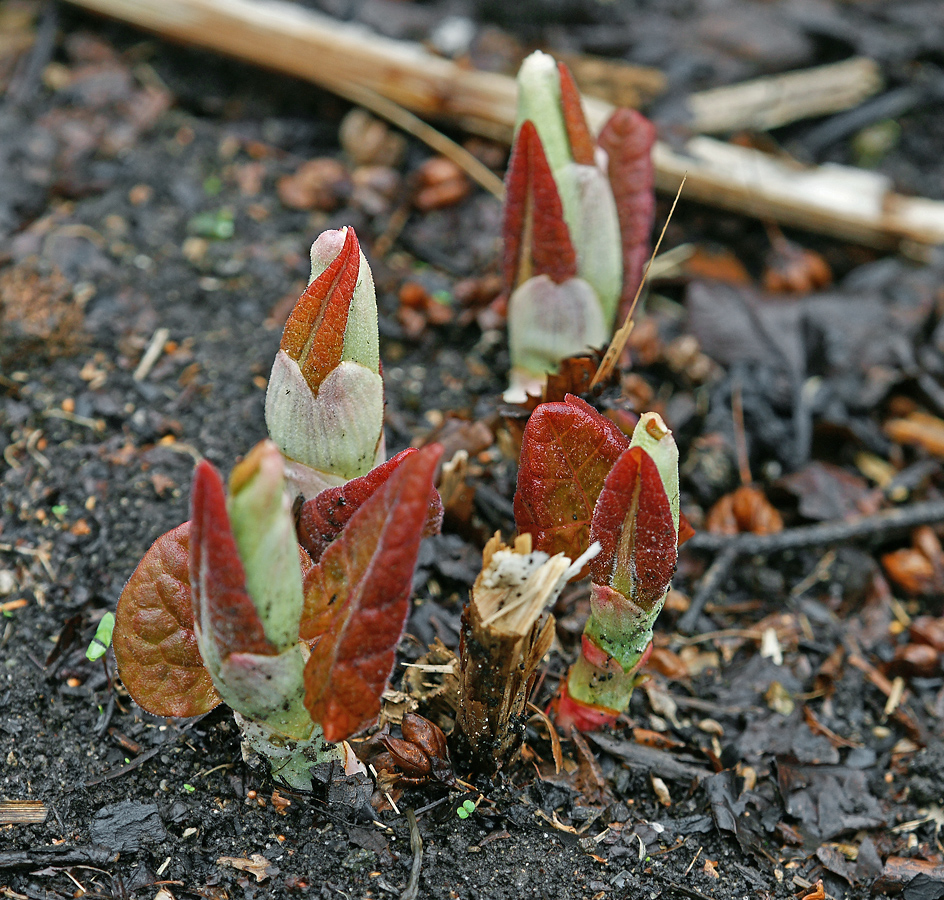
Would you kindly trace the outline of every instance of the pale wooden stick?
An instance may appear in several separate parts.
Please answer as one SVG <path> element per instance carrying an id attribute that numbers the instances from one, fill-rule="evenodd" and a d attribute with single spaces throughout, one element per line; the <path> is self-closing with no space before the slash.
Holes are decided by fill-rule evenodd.
<path id="1" fill-rule="evenodd" d="M 122 19 L 166 36 L 219 51 L 338 90 L 354 85 L 371 90 L 422 116 L 448 118 L 467 131 L 510 140 L 515 119 L 516 82 L 508 76 L 465 69 L 432 54 L 419 45 L 384 38 L 356 25 L 341 23 L 311 11 L 276 0 L 70 0 L 77 5 Z M 653 148 L 658 188 L 674 194 L 684 173 L 688 174 L 686 197 L 745 214 L 881 247 L 894 247 L 904 242 L 925 246 L 944 242 L 944 202 L 897 195 L 884 177 L 849 167 L 829 165 L 804 169 L 751 149 L 733 146 L 705 137 L 691 139 L 681 153 L 660 142 Z M 598 130 L 612 111 L 611 105 L 592 98 L 583 98 L 589 122 Z"/>
<path id="2" fill-rule="evenodd" d="M 762 78 L 691 94 L 685 103 L 693 118 L 689 124 L 693 132 L 706 134 L 746 129 L 768 130 L 805 118 L 828 114 L 854 107 L 882 89 L 883 81 L 879 67 L 872 59 L 857 57 L 845 61 Z"/>

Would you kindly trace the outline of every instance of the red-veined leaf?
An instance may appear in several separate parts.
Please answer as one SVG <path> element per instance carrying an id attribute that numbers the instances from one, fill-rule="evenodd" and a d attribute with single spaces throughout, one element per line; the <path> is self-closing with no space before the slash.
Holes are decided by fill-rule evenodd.
<path id="1" fill-rule="evenodd" d="M 195 471 L 191 495 L 190 578 L 194 589 L 192 598 L 196 623 L 205 637 L 213 642 L 221 659 L 232 653 L 251 653 L 261 655 L 277 655 L 278 651 L 266 638 L 262 622 L 245 587 L 246 577 L 231 528 L 226 506 L 226 495 L 221 476 L 210 463 L 204 460 L 199 463 Z"/>
<path id="2" fill-rule="evenodd" d="M 562 62 L 557 62 L 560 78 L 561 108 L 573 159 L 576 163 L 584 165 L 595 165 L 595 143 L 586 121 L 578 88 L 568 67 Z"/>
<path id="3" fill-rule="evenodd" d="M 286 323 L 280 346 L 291 358 L 297 361 L 306 380 L 314 394 L 330 372 L 340 365 L 349 311 L 360 269 L 360 248 L 353 229 L 348 227 L 341 250 L 325 271 L 308 286 L 296 304 Z"/>
<path id="4" fill-rule="evenodd" d="M 632 447 L 623 452 L 607 476 L 593 513 L 589 540 L 601 542 L 601 551 L 589 564 L 594 583 L 609 585 L 633 601 L 642 610 L 651 610 L 664 597 L 674 573 L 678 550 L 678 540 L 668 499 L 656 464 L 641 447 Z"/>
<path id="5" fill-rule="evenodd" d="M 130 695 L 143 709 L 160 716 L 191 717 L 210 711 L 221 702 L 199 652 L 195 635 L 189 573 L 189 548 L 190 526 L 188 521 L 158 538 L 146 553 L 123 590 L 118 603 L 113 643 L 119 674 Z"/>
<path id="6" fill-rule="evenodd" d="M 589 544 L 590 523 L 594 508 L 608 473 L 629 442 L 616 425 L 579 398 L 567 394 L 564 402 L 546 403 L 537 407 L 529 419 L 523 436 L 514 506 L 515 520 L 519 533 L 531 533 L 534 548 L 553 554 L 563 552 L 573 560 L 586 551 Z"/>
<path id="7" fill-rule="evenodd" d="M 407 456 L 383 485 L 368 498 L 305 578 L 306 606 L 302 616 L 301 637 L 315 645 L 305 670 L 305 705 L 314 720 L 321 724 L 327 741 L 341 741 L 368 726 L 380 712 L 380 699 L 395 663 L 395 649 L 406 623 L 414 569 L 432 494 L 434 472 L 443 448 L 434 444 Z"/>
<path id="8" fill-rule="evenodd" d="M 311 556 L 312 562 L 318 562 L 331 542 L 336 539 L 350 519 L 369 497 L 385 483 L 404 460 L 418 451 L 414 448 L 408 448 L 372 470 L 365 475 L 351 480 L 342 486 L 326 489 L 302 505 L 298 521 L 298 538 L 301 545 Z M 439 533 L 443 516 L 443 507 L 438 492 L 434 491 L 430 499 L 428 514 L 423 536 Z"/>
<path id="9" fill-rule="evenodd" d="M 506 287 L 509 294 L 519 285 L 531 277 L 546 274 L 558 285 L 577 275 L 576 255 L 564 217 L 560 196 L 535 126 L 527 119 L 519 129 L 512 152 L 506 177 L 506 193 L 503 217 L 504 254 L 503 269 Z"/>
<path id="10" fill-rule="evenodd" d="M 621 234 L 624 274 L 619 319 L 625 316 L 639 286 L 650 251 L 650 239 L 655 209 L 654 182 L 654 170 L 651 153 L 655 138 L 655 127 L 643 115 L 632 109 L 620 108 L 613 113 L 600 134 L 598 144 L 608 153 L 608 175 L 616 204 Z"/>

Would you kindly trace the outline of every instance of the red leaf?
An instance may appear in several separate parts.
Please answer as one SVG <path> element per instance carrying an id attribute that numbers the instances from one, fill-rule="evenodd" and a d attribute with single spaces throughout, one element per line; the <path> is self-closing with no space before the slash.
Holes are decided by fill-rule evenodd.
<path id="1" fill-rule="evenodd" d="M 581 102 L 579 90 L 568 67 L 562 62 L 557 62 L 560 78 L 561 103 L 564 122 L 570 144 L 572 157 L 576 163 L 586 165 L 595 165 L 595 142 L 588 127 Z"/>
<path id="2" fill-rule="evenodd" d="M 656 464 L 641 447 L 632 447 L 623 452 L 608 475 L 593 512 L 590 540 L 600 542 L 602 550 L 590 564 L 593 581 L 598 584 L 611 586 L 645 610 L 651 609 L 664 597 L 674 573 L 678 549 L 678 540 L 668 499 Z"/>
<path id="3" fill-rule="evenodd" d="M 286 323 L 280 346 L 290 357 L 297 361 L 306 380 L 315 393 L 327 375 L 340 364 L 348 315 L 360 268 L 360 254 L 359 245 L 353 229 L 348 226 L 341 250 L 325 271 L 308 286 L 297 302 Z"/>
<path id="4" fill-rule="evenodd" d="M 504 247 L 503 270 L 506 287 L 509 293 L 529 278 L 546 273 L 557 285 L 577 275 L 576 255 L 563 214 L 559 193 L 534 124 L 527 119 L 520 127 L 512 152 L 506 177 L 506 191 L 503 226 Z"/>
<path id="5" fill-rule="evenodd" d="M 391 476 L 405 459 L 418 451 L 414 448 L 408 448 L 372 470 L 364 476 L 353 479 L 342 486 L 326 489 L 303 504 L 300 511 L 297 530 L 300 544 L 310 555 L 313 562 L 317 563 L 330 543 L 336 539 L 353 515 Z M 439 533 L 443 515 L 443 507 L 438 492 L 434 491 L 431 497 L 423 537 Z"/>
<path id="6" fill-rule="evenodd" d="M 621 233 L 624 270 L 620 312 L 620 318 L 625 316 L 639 286 L 650 251 L 649 247 L 655 208 L 654 183 L 654 170 L 651 153 L 655 138 L 655 127 L 642 114 L 627 108 L 620 108 L 613 113 L 600 134 L 599 145 L 608 153 L 608 173 L 616 204 Z"/>
<path id="7" fill-rule="evenodd" d="M 190 526 L 187 522 L 157 539 L 144 556 L 124 588 L 118 603 L 113 642 L 119 674 L 130 695 L 143 709 L 160 716 L 191 717 L 207 712 L 221 702 L 201 657 L 195 636 L 189 573 L 189 548 Z"/>
<path id="8" fill-rule="evenodd" d="M 191 495 L 190 579 L 195 588 L 193 598 L 194 616 L 203 634 L 209 636 L 219 650 L 221 659 L 233 653 L 250 653 L 262 655 L 276 655 L 278 651 L 266 638 L 263 626 L 254 605 L 245 588 L 245 572 L 237 550 L 226 507 L 226 496 L 222 480 L 214 467 L 204 459 L 196 468 Z"/>
<path id="9" fill-rule="evenodd" d="M 338 742 L 368 726 L 380 712 L 380 699 L 395 663 L 395 649 L 405 626 L 416 560 L 433 490 L 433 476 L 443 448 L 432 444 L 405 458 L 381 487 L 371 495 L 350 520 L 340 537 L 327 548 L 320 563 L 312 568 L 305 580 L 306 605 L 302 616 L 301 639 L 317 642 L 305 670 L 306 707 L 314 720 L 322 725 L 327 741 Z"/>
<path id="10" fill-rule="evenodd" d="M 567 395 L 564 402 L 546 403 L 538 406 L 530 418 L 524 431 L 514 505 L 515 519 L 519 532 L 531 533 L 534 547 L 551 554 L 563 552 L 573 560 L 587 550 L 589 543 L 591 517 L 608 473 L 629 442 L 616 425 L 577 397 Z"/>

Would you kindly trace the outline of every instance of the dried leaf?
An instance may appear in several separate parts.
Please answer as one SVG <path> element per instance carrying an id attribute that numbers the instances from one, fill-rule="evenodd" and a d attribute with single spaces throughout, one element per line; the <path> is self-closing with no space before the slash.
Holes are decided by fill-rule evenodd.
<path id="1" fill-rule="evenodd" d="M 298 536 L 300 544 L 310 555 L 313 562 L 317 563 L 330 543 L 335 540 L 356 512 L 391 476 L 405 459 L 419 451 L 414 448 L 408 448 L 370 471 L 367 475 L 353 479 L 342 486 L 326 489 L 301 506 L 298 523 Z M 431 497 L 423 537 L 439 533 L 443 515 L 443 507 L 438 492 L 434 491 Z"/>
<path id="2" fill-rule="evenodd" d="M 667 495 L 659 471 L 651 457 L 640 447 L 632 447 L 623 452 L 608 475 L 593 511 L 589 540 L 600 542 L 602 550 L 589 566 L 595 583 L 609 585 L 635 602 L 640 607 L 648 610 L 660 602 L 667 592 L 677 559 L 678 540 Z"/>
<path id="3" fill-rule="evenodd" d="M 783 530 L 783 522 L 779 512 L 772 506 L 761 489 L 748 485 L 743 485 L 735 491 L 720 498 L 711 509 L 706 518 L 706 530 L 713 533 L 728 534 L 737 534 L 743 532 L 758 534 L 770 534 Z"/>
<path id="4" fill-rule="evenodd" d="M 158 538 L 147 552 L 124 588 L 118 603 L 113 642 L 120 677 L 134 700 L 147 711 L 162 716 L 190 717 L 209 711 L 221 702 L 201 657 L 194 632 L 194 617 L 191 599 L 189 565 L 190 523 L 188 522 Z"/>
<path id="5" fill-rule="evenodd" d="M 230 857 L 224 856 L 217 859 L 217 864 L 222 865 L 229 866 L 238 870 L 246 872 L 255 876 L 257 883 L 264 881 L 269 877 L 268 870 L 271 864 L 270 861 L 260 854 L 256 853 L 251 855 L 249 859 L 244 858 Z"/>
<path id="6" fill-rule="evenodd" d="M 326 740 L 338 742 L 369 725 L 379 713 L 381 698 L 394 664 L 396 647 L 406 622 L 414 567 L 433 492 L 433 476 L 442 448 L 432 445 L 407 456 L 385 483 L 368 498 L 348 523 L 342 535 L 329 546 L 318 565 L 314 566 L 305 579 L 306 604 L 301 623 L 301 638 L 310 642 L 318 639 L 305 670 L 305 705 L 314 720 L 322 724 Z"/>
<path id="7" fill-rule="evenodd" d="M 889 438 L 897 443 L 919 446 L 932 455 L 939 458 L 944 458 L 944 420 L 924 412 L 916 411 L 909 413 L 906 417 L 888 420 L 885 424 L 884 429 Z"/>
<path id="8" fill-rule="evenodd" d="M 280 346 L 291 358 L 297 361 L 306 380 L 314 393 L 328 375 L 341 361 L 348 316 L 360 269 L 360 249 L 353 228 L 347 228 L 340 253 L 305 290 L 287 320 Z"/>
<path id="9" fill-rule="evenodd" d="M 599 354 L 592 356 L 572 356 L 561 360 L 557 373 L 550 373 L 547 378 L 542 397 L 542 402 L 562 402 L 567 394 L 577 395 L 587 393 L 590 389 L 591 383 L 600 363 Z"/>
<path id="10" fill-rule="evenodd" d="M 803 294 L 828 285 L 832 282 L 832 273 L 829 266 L 821 255 L 812 250 L 805 248 L 779 235 L 774 241 L 766 259 L 763 280 L 765 290 L 774 293 L 792 293 Z"/>
<path id="11" fill-rule="evenodd" d="M 541 404 L 532 414 L 524 431 L 514 506 L 515 519 L 519 532 L 532 534 L 534 548 L 552 554 L 561 552 L 575 560 L 589 547 L 590 523 L 594 506 L 612 467 L 629 442 L 616 425 L 579 398 L 568 394 L 563 402 Z"/>
<path id="12" fill-rule="evenodd" d="M 526 120 L 520 128 L 512 152 L 507 172 L 503 227 L 504 247 L 503 269 L 506 287 L 509 293 L 529 278 L 546 273 L 557 285 L 577 275 L 576 255 L 564 217 L 560 196 L 536 129 L 532 122 Z"/>
<path id="13" fill-rule="evenodd" d="M 896 585 L 909 594 L 918 595 L 938 595 L 941 589 L 941 580 L 930 559 L 919 550 L 911 548 L 901 548 L 901 549 L 881 555 L 881 562 L 888 576 Z"/>
<path id="14" fill-rule="evenodd" d="M 631 108 L 616 109 L 599 135 L 599 145 L 608 153 L 608 174 L 616 205 L 620 227 L 623 256 L 623 284 L 621 298 L 620 316 L 625 316 L 639 286 L 650 251 L 649 247 L 655 208 L 654 183 L 654 170 L 651 154 L 655 138 L 655 127 L 643 115 Z"/>

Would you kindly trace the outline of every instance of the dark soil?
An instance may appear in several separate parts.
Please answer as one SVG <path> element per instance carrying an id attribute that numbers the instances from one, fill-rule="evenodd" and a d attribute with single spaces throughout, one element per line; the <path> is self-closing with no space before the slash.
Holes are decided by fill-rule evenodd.
<path id="1" fill-rule="evenodd" d="M 10 814 L 5 801 L 38 801 L 47 813 L 41 824 L 0 824 L 0 893 L 9 898 L 110 897 L 400 896 L 414 861 L 405 817 L 338 794 L 293 795 L 242 762 L 235 725 L 225 708 L 188 723 L 142 714 L 114 680 L 114 665 L 86 661 L 87 643 L 151 540 L 186 519 L 193 460 L 205 455 L 224 472 L 262 436 L 265 381 L 289 307 L 306 281 L 309 243 L 325 228 L 354 225 L 371 262 L 378 287 L 390 453 L 428 437 L 448 415 L 488 424 L 488 439 L 449 422 L 439 437 L 472 450 L 475 503 L 423 549 L 402 660 L 416 659 L 436 636 L 455 648 L 459 616 L 488 533 L 512 533 L 513 438 L 498 410 L 508 364 L 503 334 L 482 312 L 496 290 L 499 202 L 476 189 L 458 204 L 412 213 L 401 233 L 391 226 L 430 151 L 410 139 L 385 193 L 366 200 L 337 141 L 346 104 L 309 86 L 179 47 L 61 6 L 9 6 L 36 15 L 34 50 L 0 66 L 6 93 L 0 109 L 0 654 L 0 817 Z M 840 542 L 742 559 L 719 580 L 704 610 L 679 624 L 712 558 L 704 549 L 683 551 L 674 599 L 659 625 L 662 660 L 634 699 L 625 728 L 581 744 L 564 740 L 565 770 L 555 775 L 547 732 L 535 719 L 521 763 L 492 781 L 466 773 L 483 799 L 467 821 L 455 815 L 463 796 L 420 787 L 404 792 L 398 807 L 416 809 L 424 842 L 419 897 L 813 897 L 817 880 L 833 898 L 903 889 L 906 900 L 943 897 L 944 683 L 940 658 L 920 668 L 901 661 L 914 617 L 944 615 L 940 586 L 913 595 L 881 574 L 880 553 L 907 546 L 909 534 L 879 528 L 873 543 Z M 890 442 L 882 422 L 922 406 L 940 417 L 944 360 L 940 260 L 921 265 L 808 235 L 790 235 L 822 253 L 837 275 L 837 288 L 745 320 L 742 289 L 684 277 L 658 287 L 634 347 L 635 369 L 599 400 L 608 407 L 659 405 L 681 439 L 685 509 L 699 528 L 710 505 L 737 485 L 731 395 L 741 396 L 752 470 L 791 526 L 900 503 L 940 500 L 944 479 L 932 456 Z M 944 81 L 944 15 L 938 2 L 860 3 L 398 3 L 322 4 L 332 15 L 356 16 L 396 37 L 427 39 L 447 13 L 468 13 L 477 28 L 476 54 L 514 64 L 528 46 L 601 53 L 664 69 L 669 87 L 653 111 L 666 115 L 689 90 L 865 53 L 881 62 L 893 87 L 922 86 L 899 120 L 900 137 L 879 164 L 901 190 L 944 198 L 944 107 L 931 101 Z M 666 239 L 732 252 L 758 278 L 769 245 L 758 223 L 683 202 Z M 345 171 L 312 210 L 292 210 L 279 201 L 278 180 L 313 158 L 341 159 Z M 557 607 L 560 640 L 534 702 L 546 703 L 569 662 L 587 610 L 576 589 Z M 453 297 L 454 313 L 445 324 L 418 324 L 401 309 L 399 291 L 406 280 Z M 858 162 L 854 134 L 804 152 L 809 122 L 774 135 L 799 156 Z M 700 373 L 671 362 L 667 347 L 692 332 L 715 362 Z M 902 475 L 883 495 L 856 467 L 865 454 Z M 134 374 L 155 331 L 168 328 L 170 341 L 145 378 Z M 503 150 L 478 141 L 477 149 L 501 171 Z"/>

